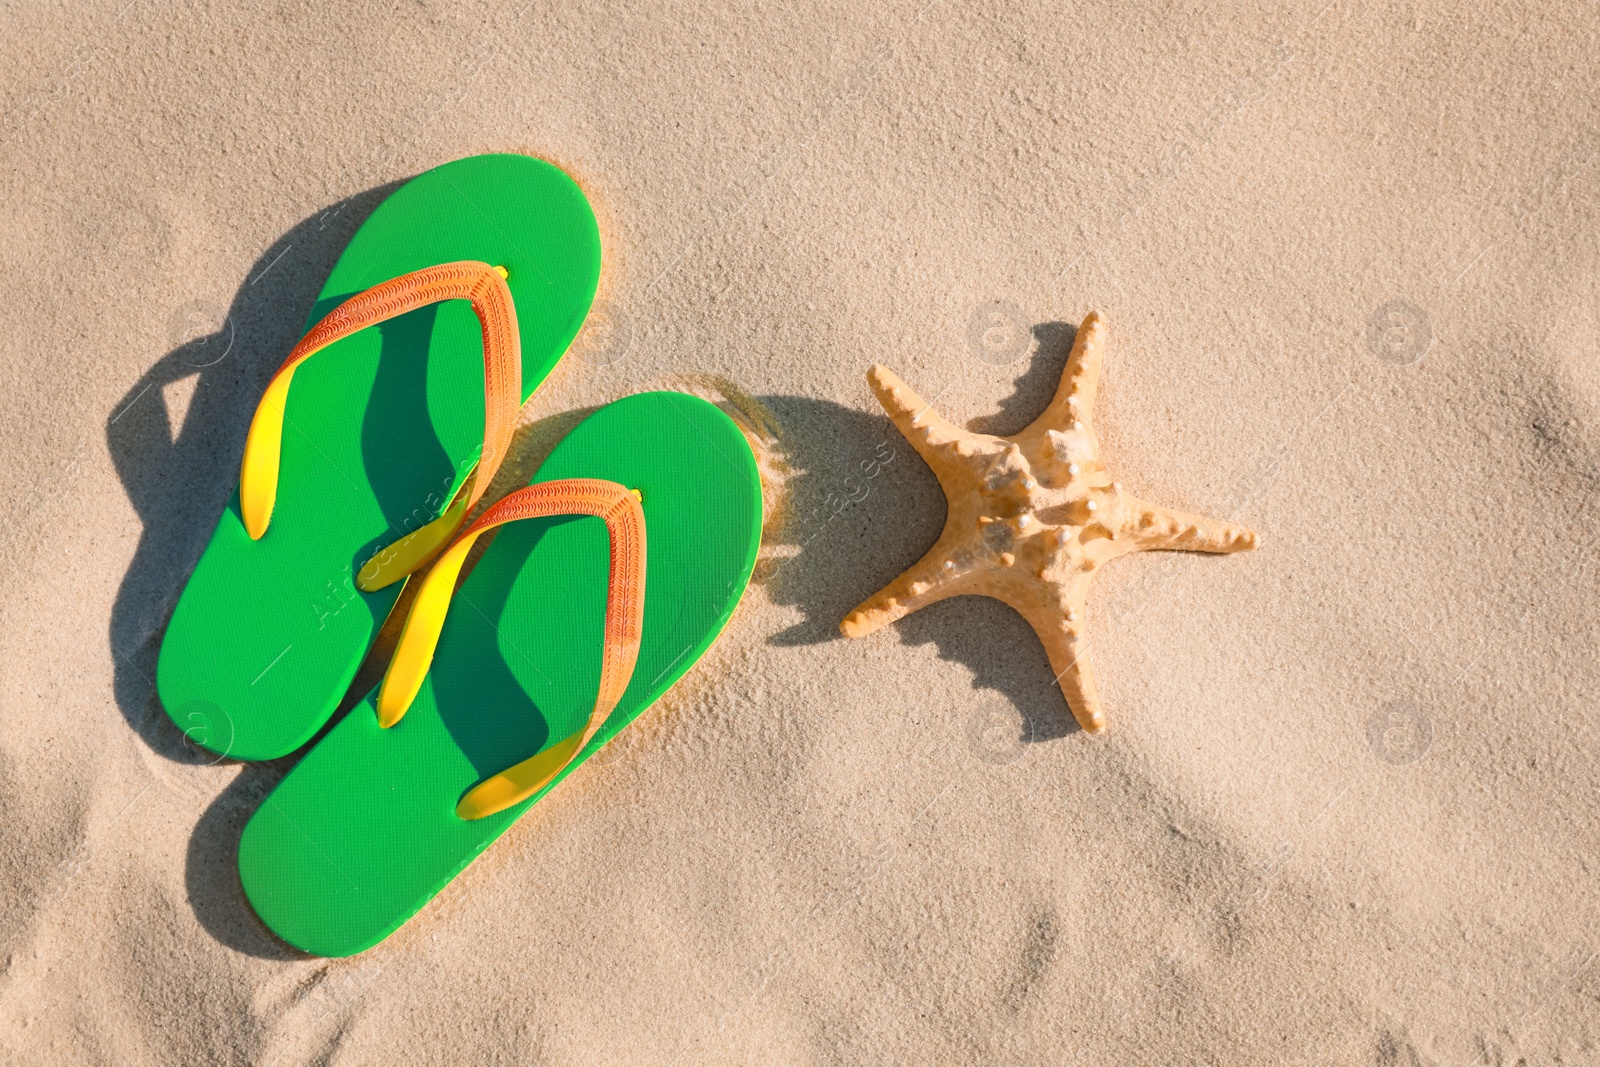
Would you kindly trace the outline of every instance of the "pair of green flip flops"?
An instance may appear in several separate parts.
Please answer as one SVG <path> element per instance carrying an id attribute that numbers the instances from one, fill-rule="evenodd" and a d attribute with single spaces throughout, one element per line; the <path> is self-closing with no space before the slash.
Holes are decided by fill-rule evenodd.
<path id="1" fill-rule="evenodd" d="M 754 458 L 739 428 L 711 403 L 676 392 L 637 394 L 595 411 L 556 447 L 527 488 L 505 498 L 465 531 L 456 528 L 503 456 L 517 408 L 555 366 L 585 319 L 598 281 L 601 243 L 582 190 L 558 168 L 522 155 L 487 155 L 456 161 L 422 174 L 392 193 L 353 237 L 312 309 L 306 336 L 270 386 L 252 425 L 240 484 L 183 593 L 162 644 L 156 686 L 173 722 L 222 755 L 253 761 L 280 757 L 305 745 L 330 719 L 411 572 L 422 582 L 384 685 L 333 727 L 278 785 L 245 827 L 238 857 L 243 888 L 259 916 L 288 943 L 318 955 L 347 956 L 378 943 L 405 922 L 523 813 L 669 688 L 718 636 L 745 589 L 760 539 L 761 495 Z M 505 523 L 459 586 L 455 572 L 485 522 Z"/>

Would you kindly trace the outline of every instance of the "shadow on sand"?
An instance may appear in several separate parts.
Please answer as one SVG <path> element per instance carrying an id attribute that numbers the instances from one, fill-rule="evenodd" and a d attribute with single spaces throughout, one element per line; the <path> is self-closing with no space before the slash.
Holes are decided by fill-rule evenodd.
<path id="1" fill-rule="evenodd" d="M 113 465 L 144 528 L 114 603 L 108 635 L 114 664 L 114 698 L 125 719 L 158 758 L 189 766 L 220 762 L 218 757 L 192 743 L 159 706 L 154 685 L 159 644 L 174 606 L 236 484 L 248 421 L 268 379 L 300 336 L 309 307 L 350 236 L 399 181 L 360 193 L 301 222 L 262 253 L 227 308 L 199 301 L 174 309 L 169 332 L 174 348 L 132 384 L 107 417 L 106 438 Z M 277 940 L 256 918 L 240 887 L 236 863 L 238 837 L 248 816 L 295 759 L 247 765 L 202 816 L 189 840 L 185 883 L 198 920 L 213 937 L 236 950 L 265 958 L 292 959 L 302 955 Z M 172 416 L 184 393 L 190 396 L 181 421 Z"/>

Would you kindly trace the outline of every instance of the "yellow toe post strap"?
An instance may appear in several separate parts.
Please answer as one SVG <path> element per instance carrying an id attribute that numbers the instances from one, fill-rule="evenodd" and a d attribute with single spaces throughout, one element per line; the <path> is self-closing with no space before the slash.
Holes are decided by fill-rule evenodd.
<path id="1" fill-rule="evenodd" d="M 638 494 L 615 482 L 596 479 L 573 479 L 540 483 L 515 492 L 488 509 L 460 535 L 429 572 L 408 615 L 377 700 L 379 726 L 392 727 L 406 713 L 428 672 L 462 565 L 478 535 L 494 527 L 517 520 L 567 515 L 603 517 L 610 536 L 610 564 L 599 691 L 585 728 L 543 752 L 481 782 L 461 798 L 456 810 L 461 819 L 483 818 L 527 799 L 552 780 L 595 735 L 625 693 L 638 657 L 641 637 L 646 555 L 644 517 Z"/>
<path id="2" fill-rule="evenodd" d="M 484 471 L 481 466 L 471 474 L 442 514 L 437 518 L 391 543 L 372 556 L 357 573 L 355 583 L 362 591 L 373 592 L 404 578 L 421 568 L 449 543 L 477 496 L 478 476 Z"/>
<path id="3" fill-rule="evenodd" d="M 295 367 L 320 350 L 360 330 L 430 304 L 451 299 L 469 299 L 482 327 L 485 375 L 485 436 L 477 468 L 445 515 L 383 550 L 362 569 L 362 588 L 376 590 L 422 566 L 449 538 L 468 510 L 479 499 L 503 459 L 515 427 L 521 396 L 520 336 L 513 302 L 503 269 L 479 261 L 460 261 L 422 269 L 380 284 L 344 302 L 322 319 L 299 341 L 269 383 L 250 425 L 241 472 L 240 499 L 245 528 L 252 539 L 262 538 L 270 522 L 277 490 L 285 405 Z"/>

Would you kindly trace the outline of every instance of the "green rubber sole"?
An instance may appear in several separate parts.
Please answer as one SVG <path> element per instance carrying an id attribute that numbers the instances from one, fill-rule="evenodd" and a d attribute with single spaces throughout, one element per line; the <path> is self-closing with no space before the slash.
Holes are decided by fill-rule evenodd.
<path id="1" fill-rule="evenodd" d="M 574 734 L 586 723 L 598 690 L 609 560 L 609 538 L 601 518 L 579 517 L 516 522 L 502 528 L 454 596 L 428 677 L 405 717 L 388 731 L 377 726 L 374 694 L 338 723 L 275 789 L 245 827 L 238 857 L 242 884 L 259 917 L 285 941 L 312 954 L 346 957 L 378 943 L 405 922 L 566 775 L 523 803 L 479 821 L 463 821 L 454 814 L 458 799 L 476 783 Z M 566 771 L 581 764 L 665 692 L 706 650 L 730 618 L 753 569 L 761 531 L 761 492 L 754 457 L 738 428 L 717 407 L 678 393 L 649 393 L 622 399 L 589 416 L 556 447 L 533 481 L 602 477 L 641 491 L 646 524 L 646 583 L 641 651 L 629 687 L 603 728 Z"/>
<path id="2" fill-rule="evenodd" d="M 401 316 L 331 345 L 297 369 L 286 405 L 278 493 L 270 527 L 260 541 L 249 540 L 235 492 L 182 595 L 160 648 L 156 689 L 169 717 L 195 741 L 222 755 L 247 760 L 277 758 L 305 744 L 332 715 L 401 588 L 399 583 L 371 594 L 356 590 L 353 576 L 372 553 L 441 514 L 481 451 L 485 409 L 481 329 L 467 301 L 448 301 Z M 307 320 L 307 330 L 340 303 L 380 282 L 438 263 L 470 259 L 506 266 L 521 335 L 523 400 L 545 379 L 582 325 L 598 283 L 601 253 L 597 224 L 583 193 L 567 174 L 547 163 L 521 155 L 485 155 L 455 161 L 420 175 L 393 192 L 355 234 L 327 280 Z"/>

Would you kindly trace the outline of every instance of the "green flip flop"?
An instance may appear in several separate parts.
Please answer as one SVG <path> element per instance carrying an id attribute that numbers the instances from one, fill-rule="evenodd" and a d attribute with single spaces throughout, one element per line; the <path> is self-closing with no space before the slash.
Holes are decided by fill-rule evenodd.
<path id="1" fill-rule="evenodd" d="M 238 860 L 243 887 L 257 913 L 284 941 L 324 957 L 353 955 L 384 939 L 418 911 L 533 804 L 663 694 L 704 652 L 727 623 L 751 575 L 760 538 L 762 500 L 756 462 L 739 428 L 711 403 L 681 394 L 658 391 L 619 400 L 588 417 L 555 448 L 530 485 L 492 506 L 442 554 L 420 588 L 382 687 L 331 729 L 270 794 L 244 830 Z M 460 585 L 456 578 L 473 539 L 496 526 L 496 537 Z"/>
<path id="2" fill-rule="evenodd" d="M 174 722 L 199 743 L 223 755 L 250 760 L 280 757 L 306 743 L 330 718 L 398 595 L 405 576 L 443 549 L 503 458 L 520 406 L 560 359 L 585 319 L 597 285 L 601 249 L 595 218 L 580 188 L 556 166 L 523 155 L 497 154 L 460 159 L 411 179 L 382 203 L 349 242 L 312 309 L 306 334 L 274 377 L 252 421 L 240 483 L 182 594 L 162 642 L 156 684 L 161 703 Z"/>

